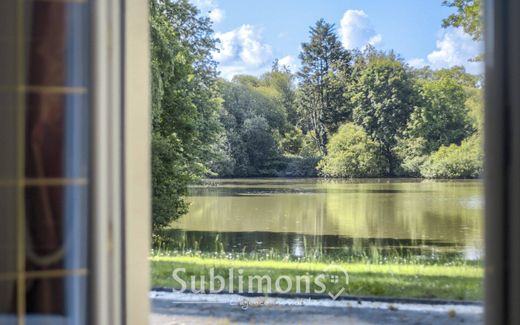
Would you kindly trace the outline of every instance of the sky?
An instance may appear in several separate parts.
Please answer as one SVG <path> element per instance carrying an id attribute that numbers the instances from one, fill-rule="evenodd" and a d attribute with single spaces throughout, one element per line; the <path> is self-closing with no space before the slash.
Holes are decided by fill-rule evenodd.
<path id="1" fill-rule="evenodd" d="M 483 64 L 467 61 L 482 52 L 482 44 L 474 41 L 460 29 L 451 28 L 443 29 L 440 22 L 454 10 L 443 6 L 441 0 L 269 0 L 191 0 L 200 10 L 212 20 L 216 36 L 220 40 L 219 51 L 214 53 L 214 57 L 219 63 L 219 70 L 223 78 L 230 79 L 237 74 L 249 74 L 257 76 L 269 70 L 275 58 L 292 70 L 297 71 L 299 64 L 298 56 L 302 42 L 307 42 L 309 38 L 309 28 L 321 18 L 336 25 L 336 31 L 344 47 L 348 49 L 356 48 L 363 49 L 368 43 L 381 50 L 393 50 L 401 56 L 405 62 L 415 67 L 429 66 L 436 69 L 460 65 L 464 65 L 469 73 L 481 73 Z"/>

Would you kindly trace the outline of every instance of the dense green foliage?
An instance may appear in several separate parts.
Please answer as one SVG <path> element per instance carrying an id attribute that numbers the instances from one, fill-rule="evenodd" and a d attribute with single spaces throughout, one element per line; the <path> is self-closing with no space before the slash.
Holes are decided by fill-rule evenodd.
<path id="1" fill-rule="evenodd" d="M 154 231 L 167 225 L 187 211 L 188 206 L 183 198 L 188 192 L 187 186 L 202 177 L 309 176 L 342 177 L 417 177 L 440 178 L 479 177 L 482 169 L 481 159 L 482 109 L 480 78 L 467 73 L 462 67 L 437 70 L 412 68 L 392 52 L 380 52 L 369 46 L 362 51 L 344 49 L 333 25 L 321 20 L 310 28 L 309 39 L 303 43 L 300 55 L 301 67 L 295 74 L 275 61 L 271 70 L 258 77 L 243 75 L 236 76 L 230 81 L 219 78 L 212 54 L 217 48 L 210 20 L 202 15 L 188 0 L 150 0 L 151 16 L 153 155 L 153 223 Z M 457 13 L 447 18 L 445 25 L 461 26 L 477 40 L 481 37 L 478 8 L 481 1 L 453 0 L 444 3 L 458 9 Z"/>
<path id="2" fill-rule="evenodd" d="M 422 166 L 420 172 L 423 177 L 432 178 L 473 178 L 477 177 L 481 174 L 483 165 L 483 155 L 481 147 L 480 135 L 476 134 L 471 137 L 462 141 L 461 145 L 453 144 L 446 146 L 442 146 L 428 157 Z"/>
<path id="3" fill-rule="evenodd" d="M 171 2 L 167 0 L 150 0 L 151 49 L 152 59 L 151 65 L 152 75 L 152 119 L 153 127 L 152 144 L 153 230 L 159 229 L 186 212 L 187 206 L 182 197 L 187 194 L 187 185 L 208 172 L 205 162 L 213 155 L 212 151 L 220 129 L 218 117 L 219 99 L 216 86 L 217 77 L 216 64 L 210 56 L 215 47 L 216 42 L 213 38 L 209 19 L 200 17 L 197 9 L 186 0 L 182 0 Z"/>
<path id="4" fill-rule="evenodd" d="M 421 82 L 419 91 L 421 96 L 422 103 L 413 111 L 407 123 L 406 136 L 413 138 L 421 138 L 426 139 L 426 152 L 429 153 L 437 149 L 442 145 L 448 145 L 452 143 L 459 143 L 473 132 L 473 127 L 465 104 L 467 96 L 462 86 L 452 79 L 442 78 L 441 79 Z"/>
<path id="5" fill-rule="evenodd" d="M 481 0 L 444 0 L 443 4 L 449 7 L 457 8 L 457 12 L 443 20 L 443 27 L 453 26 L 456 27 L 462 27 L 465 32 L 470 35 L 476 40 L 482 40 L 482 15 Z"/>
<path id="6" fill-rule="evenodd" d="M 362 127 L 351 123 L 346 123 L 341 126 L 336 134 L 331 139 L 327 146 L 328 155 L 321 160 L 318 167 L 324 175 L 335 177 L 376 177 L 382 175 L 382 170 L 379 144 L 373 140 L 365 131 Z"/>
<path id="7" fill-rule="evenodd" d="M 224 129 L 220 157 L 212 163 L 211 167 L 220 176 L 226 177 L 277 176 L 311 176 L 316 175 L 315 167 L 318 160 L 315 154 L 306 152 L 305 146 L 309 140 L 296 125 L 298 115 L 295 109 L 295 88 L 292 74 L 286 69 L 275 64 L 270 72 L 266 73 L 259 78 L 251 76 L 237 76 L 231 81 L 220 80 L 220 88 L 223 100 L 223 104 L 220 113 L 220 120 Z"/>
<path id="8" fill-rule="evenodd" d="M 464 87 L 460 81 L 450 75 L 448 69 L 432 73 L 431 79 L 418 79 L 418 91 L 419 99 L 418 104 L 407 121 L 407 125 L 394 150 L 401 162 L 401 172 L 405 175 L 417 176 L 424 175 L 421 171 L 422 165 L 431 153 L 443 146 L 447 146 L 451 144 L 458 144 L 477 130 L 477 123 L 471 115 L 467 102 L 470 97 L 469 91 Z"/>
<path id="9" fill-rule="evenodd" d="M 225 129 L 224 140 L 226 144 L 222 149 L 224 160 L 217 161 L 215 169 L 220 176 L 259 176 L 269 174 L 270 167 L 278 161 L 280 154 L 279 145 L 274 136 L 282 134 L 287 123 L 287 114 L 284 109 L 281 94 L 277 91 L 264 86 L 265 80 L 260 80 L 254 77 L 244 77 L 238 76 L 231 82 L 221 81 L 220 87 L 224 101 L 220 114 L 220 120 Z"/>
<path id="10" fill-rule="evenodd" d="M 364 128 L 381 146 L 381 153 L 384 160 L 385 175 L 390 176 L 394 175 L 399 163 L 393 151 L 397 142 L 397 138 L 401 133 L 416 103 L 417 97 L 412 78 L 405 68 L 404 64 L 391 53 L 387 56 L 383 53 L 373 53 L 369 50 L 364 58 L 363 66 L 357 76 L 351 99 L 355 106 L 353 114 L 353 120 Z"/>

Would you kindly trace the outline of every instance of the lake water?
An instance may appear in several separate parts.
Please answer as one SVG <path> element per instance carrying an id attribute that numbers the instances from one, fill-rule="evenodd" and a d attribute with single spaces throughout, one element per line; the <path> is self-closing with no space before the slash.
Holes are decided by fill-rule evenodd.
<path id="1" fill-rule="evenodd" d="M 272 178 L 268 179 L 217 179 L 207 180 L 201 185 L 191 187 L 188 200 L 191 204 L 189 213 L 172 224 L 170 245 L 174 250 L 230 253 L 277 255 L 293 258 L 316 257 L 333 257 L 337 259 L 348 259 L 354 256 L 384 258 L 398 255 L 402 258 L 478 260 L 483 256 L 482 182 L 477 180 L 433 181 L 401 179 L 340 180 Z"/>

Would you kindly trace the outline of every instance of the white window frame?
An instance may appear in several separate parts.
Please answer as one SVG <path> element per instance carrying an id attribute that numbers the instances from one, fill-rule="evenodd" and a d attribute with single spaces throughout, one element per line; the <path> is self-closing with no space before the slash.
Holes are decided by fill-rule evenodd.
<path id="1" fill-rule="evenodd" d="M 149 312 L 149 264 L 148 260 L 150 236 L 151 210 L 150 199 L 150 156 L 150 108 L 148 0 L 97 0 L 92 3 L 92 32 L 93 48 L 92 106 L 94 110 L 93 125 L 93 177 L 92 192 L 93 214 L 92 237 L 92 272 L 90 297 L 92 324 L 147 324 Z"/>

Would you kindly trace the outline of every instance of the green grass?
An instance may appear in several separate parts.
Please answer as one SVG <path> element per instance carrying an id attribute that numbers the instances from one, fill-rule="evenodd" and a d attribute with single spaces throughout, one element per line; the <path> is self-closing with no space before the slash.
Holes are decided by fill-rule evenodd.
<path id="1" fill-rule="evenodd" d="M 151 260 L 152 270 L 152 287 L 169 287 L 180 288 L 180 284 L 172 279 L 172 271 L 176 268 L 185 268 L 185 272 L 179 273 L 180 277 L 186 281 L 190 287 L 191 277 L 195 276 L 194 287 L 200 289 L 203 285 L 205 290 L 209 290 L 209 279 L 210 269 L 214 268 L 214 274 L 228 279 L 230 269 L 234 269 L 234 291 L 238 289 L 238 270 L 243 270 L 242 275 L 244 279 L 244 292 L 249 290 L 248 276 L 260 276 L 269 275 L 273 282 L 282 275 L 289 277 L 293 284 L 297 282 L 297 276 L 309 276 L 311 280 L 310 292 L 315 292 L 320 289 L 312 280 L 321 274 L 336 275 L 340 278 L 336 284 L 329 280 L 322 281 L 326 288 L 326 292 L 338 293 L 343 286 L 346 290 L 343 294 L 362 296 L 380 296 L 402 298 L 431 298 L 457 300 L 482 300 L 483 268 L 477 265 L 427 265 L 399 263 L 393 264 L 375 264 L 359 262 L 334 263 L 348 272 L 349 280 L 345 287 L 345 276 L 340 272 L 331 272 L 328 268 L 330 264 L 319 262 L 307 262 L 272 260 L 240 260 L 220 258 L 208 258 L 193 256 L 152 256 Z M 260 291 L 255 280 L 251 288 L 255 292 Z M 286 282 L 282 280 L 282 288 L 286 288 Z M 200 281 L 201 274 L 205 276 L 204 281 Z M 305 288 L 305 282 L 301 282 L 301 288 Z M 294 285 L 290 292 L 296 292 Z"/>

